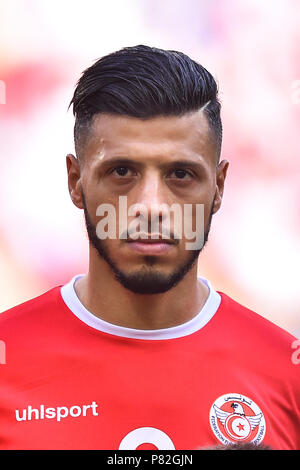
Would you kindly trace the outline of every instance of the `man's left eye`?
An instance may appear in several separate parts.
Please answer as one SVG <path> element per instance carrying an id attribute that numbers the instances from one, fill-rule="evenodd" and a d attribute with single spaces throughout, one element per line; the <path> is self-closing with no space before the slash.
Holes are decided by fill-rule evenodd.
<path id="1" fill-rule="evenodd" d="M 125 177 L 130 177 L 134 175 L 134 171 L 130 168 L 126 166 L 117 166 L 119 167 L 115 167 L 111 172 L 114 176 L 116 176 L 120 178 Z"/>
<path id="2" fill-rule="evenodd" d="M 187 179 L 192 176 L 191 173 L 186 170 L 182 169 L 175 169 L 170 173 L 171 175 L 174 174 L 175 178 L 178 179 Z"/>
<path id="3" fill-rule="evenodd" d="M 128 173 L 128 168 L 126 167 L 117 167 L 114 171 L 116 172 L 118 176 L 126 176 Z"/>

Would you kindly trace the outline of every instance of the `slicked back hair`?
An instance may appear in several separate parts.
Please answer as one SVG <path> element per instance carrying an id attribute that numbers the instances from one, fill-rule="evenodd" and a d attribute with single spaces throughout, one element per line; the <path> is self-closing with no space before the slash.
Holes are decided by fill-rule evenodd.
<path id="1" fill-rule="evenodd" d="M 73 105 L 73 113 L 75 117 L 74 134 L 75 150 L 78 157 L 82 153 L 94 116 L 101 113 L 128 116 L 142 119 L 146 119 L 161 116 L 181 116 L 187 113 L 203 109 L 216 145 L 216 152 L 219 159 L 222 140 L 222 124 L 220 114 L 221 106 L 218 97 L 218 88 L 215 79 L 205 68 L 181 52 L 160 49 L 143 45 L 128 47 L 104 56 L 84 71 L 79 79 L 69 106 Z"/>

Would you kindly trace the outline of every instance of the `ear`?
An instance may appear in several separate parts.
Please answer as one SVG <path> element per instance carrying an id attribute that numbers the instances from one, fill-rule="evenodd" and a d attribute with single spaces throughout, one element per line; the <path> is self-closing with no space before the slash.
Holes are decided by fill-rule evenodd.
<path id="1" fill-rule="evenodd" d="M 66 161 L 68 177 L 68 187 L 70 196 L 72 201 L 77 208 L 83 209 L 82 199 L 81 182 L 81 172 L 80 165 L 77 158 L 71 154 L 66 155 Z"/>
<path id="2" fill-rule="evenodd" d="M 214 202 L 213 213 L 215 213 L 220 209 L 222 201 L 225 181 L 229 164 L 230 163 L 226 160 L 222 160 L 218 165 L 217 169 L 216 180 L 216 189 L 215 198 Z"/>

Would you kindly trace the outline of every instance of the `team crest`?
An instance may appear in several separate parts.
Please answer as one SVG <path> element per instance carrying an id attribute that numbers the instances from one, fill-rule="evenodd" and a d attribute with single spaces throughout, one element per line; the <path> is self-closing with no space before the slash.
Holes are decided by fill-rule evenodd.
<path id="1" fill-rule="evenodd" d="M 262 412 L 258 406 L 249 398 L 240 394 L 232 393 L 223 395 L 216 400 L 213 404 L 210 411 L 210 425 L 215 435 L 223 445 L 240 442 L 251 442 L 257 445 L 262 441 L 265 435 L 266 427 L 265 420 Z"/>

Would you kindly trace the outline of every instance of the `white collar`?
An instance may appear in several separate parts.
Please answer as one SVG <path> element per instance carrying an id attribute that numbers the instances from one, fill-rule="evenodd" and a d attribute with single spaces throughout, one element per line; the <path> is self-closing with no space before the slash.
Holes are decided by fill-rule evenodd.
<path id="1" fill-rule="evenodd" d="M 79 299 L 74 288 L 75 282 L 84 275 L 80 275 L 74 276 L 72 280 L 65 285 L 61 287 L 61 294 L 64 301 L 68 308 L 84 323 L 97 330 L 110 334 L 123 337 L 147 340 L 160 340 L 180 338 L 191 334 L 203 328 L 212 318 L 218 309 L 221 302 L 221 297 L 212 287 L 209 281 L 201 277 L 197 278 L 209 287 L 209 295 L 204 305 L 198 314 L 190 320 L 182 324 L 170 328 L 151 330 L 144 330 L 128 328 L 110 323 L 101 319 L 86 309 Z"/>

